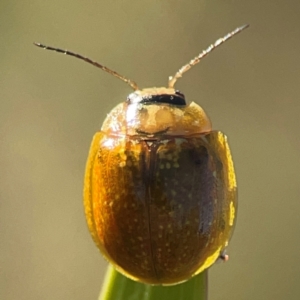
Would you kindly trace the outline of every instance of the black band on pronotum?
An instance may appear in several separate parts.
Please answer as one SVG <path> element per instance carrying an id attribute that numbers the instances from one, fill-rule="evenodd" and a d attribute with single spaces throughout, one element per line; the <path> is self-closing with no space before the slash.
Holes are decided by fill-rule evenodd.
<path id="1" fill-rule="evenodd" d="M 130 103 L 136 103 L 151 104 L 156 103 L 169 104 L 179 106 L 185 106 L 186 102 L 183 95 L 181 93 L 180 95 L 172 94 L 173 95 L 167 94 L 153 95 L 148 95 L 136 97 L 129 97 L 128 99 Z"/>

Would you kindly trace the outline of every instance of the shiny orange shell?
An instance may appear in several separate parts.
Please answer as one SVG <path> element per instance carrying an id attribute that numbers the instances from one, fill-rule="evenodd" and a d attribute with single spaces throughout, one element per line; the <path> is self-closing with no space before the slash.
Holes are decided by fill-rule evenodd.
<path id="1" fill-rule="evenodd" d="M 157 136 L 125 135 L 116 135 L 106 130 L 96 133 L 92 142 L 86 168 L 84 188 L 84 206 L 89 229 L 96 244 L 103 254 L 121 273 L 134 280 L 146 283 L 168 285 L 182 282 L 199 273 L 213 264 L 227 245 L 233 231 L 237 205 L 236 182 L 232 159 L 225 135 L 218 131 L 214 131 L 185 135 L 175 135 L 161 134 Z M 102 129 L 107 129 L 109 122 L 103 125 Z"/>

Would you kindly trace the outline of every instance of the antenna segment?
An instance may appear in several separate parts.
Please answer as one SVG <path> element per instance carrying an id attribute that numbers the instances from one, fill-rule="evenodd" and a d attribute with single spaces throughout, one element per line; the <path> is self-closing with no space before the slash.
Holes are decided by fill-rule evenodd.
<path id="1" fill-rule="evenodd" d="M 54 51 L 68 55 L 75 57 L 93 65 L 97 67 L 110 74 L 126 83 L 134 90 L 138 90 L 138 88 L 137 84 L 133 81 L 129 79 L 110 69 L 105 66 L 101 65 L 101 64 L 90 59 L 79 54 L 71 52 L 71 51 L 59 49 L 60 48 L 56 48 L 49 46 L 48 46 L 38 43 L 34 43 L 34 45 L 35 45 L 46 50 L 50 50 Z"/>
<path id="2" fill-rule="evenodd" d="M 247 24 L 237 28 L 223 37 L 223 38 L 218 39 L 215 43 L 210 45 L 207 49 L 204 50 L 197 56 L 188 63 L 179 69 L 179 70 L 174 76 L 170 76 L 169 78 L 168 87 L 170 88 L 174 88 L 174 86 L 177 80 L 182 77 L 183 73 L 187 72 L 190 68 L 199 63 L 202 58 L 203 58 L 216 48 L 231 38 L 245 29 L 250 26 Z"/>

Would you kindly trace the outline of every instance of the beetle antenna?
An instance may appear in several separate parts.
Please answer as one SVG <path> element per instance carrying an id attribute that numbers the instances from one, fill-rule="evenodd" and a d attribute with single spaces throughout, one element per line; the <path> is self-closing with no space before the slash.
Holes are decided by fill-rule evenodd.
<path id="1" fill-rule="evenodd" d="M 235 35 L 239 33 L 248 27 L 249 27 L 249 24 L 247 24 L 237 28 L 223 37 L 224 38 L 219 38 L 215 43 L 210 45 L 207 49 L 204 50 L 198 55 L 194 58 L 188 63 L 179 69 L 179 70 L 174 76 L 170 76 L 169 79 L 168 86 L 169 88 L 173 88 L 177 80 L 182 77 L 183 73 L 187 72 L 190 68 L 199 63 L 202 58 L 203 58 L 212 51 L 216 48 Z"/>
<path id="2" fill-rule="evenodd" d="M 90 59 L 79 54 L 71 52 L 71 51 L 61 49 L 48 46 L 38 43 L 34 43 L 34 45 L 44 49 L 46 50 L 50 50 L 54 51 L 68 55 L 75 57 L 93 65 L 112 75 L 126 83 L 134 90 L 138 90 L 139 89 L 136 83 L 133 81 L 129 79 L 110 69 L 105 66 L 101 65 L 101 64 Z"/>

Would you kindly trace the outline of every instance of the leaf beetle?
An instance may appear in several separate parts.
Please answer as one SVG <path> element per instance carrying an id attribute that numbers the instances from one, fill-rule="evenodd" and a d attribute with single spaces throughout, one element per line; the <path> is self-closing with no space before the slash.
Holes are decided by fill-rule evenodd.
<path id="1" fill-rule="evenodd" d="M 35 45 L 48 50 L 52 50 L 76 57 L 96 66 L 129 84 L 134 91 L 128 96 L 127 100 L 117 105 L 107 116 L 100 130 L 94 135 L 87 162 L 84 183 L 84 200 L 85 214 L 90 232 L 97 246 L 105 257 L 121 273 L 134 280 L 149 284 L 171 285 L 185 281 L 209 267 L 219 258 L 227 261 L 228 257 L 224 252 L 232 235 L 236 219 L 237 203 L 237 189 L 234 168 L 226 136 L 222 132 L 212 130 L 211 122 L 202 108 L 194 102 L 188 103 L 182 93 L 174 89 L 175 82 L 187 71 L 218 46 L 249 26 L 245 25 L 231 32 L 211 45 L 179 70 L 169 81 L 168 87 L 139 89 L 136 83 L 102 65 L 76 53 L 35 43 Z"/>

